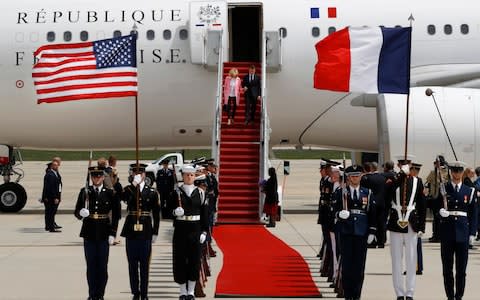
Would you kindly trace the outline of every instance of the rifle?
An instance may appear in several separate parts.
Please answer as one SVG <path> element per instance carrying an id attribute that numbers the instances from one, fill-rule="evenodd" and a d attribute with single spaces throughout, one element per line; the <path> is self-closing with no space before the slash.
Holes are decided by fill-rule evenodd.
<path id="1" fill-rule="evenodd" d="M 439 167 L 438 167 L 440 164 L 440 160 L 438 155 L 436 158 L 436 162 L 435 171 L 439 180 L 439 191 L 442 196 L 443 202 L 443 208 L 446 210 L 448 210 L 448 204 L 445 187 L 445 183 L 443 181 L 442 175 Z M 448 172 L 448 176 L 450 175 Z"/>
<path id="2" fill-rule="evenodd" d="M 174 187 L 176 187 L 177 193 L 176 191 L 178 203 L 178 207 L 182 207 L 181 198 L 180 194 L 178 190 L 179 187 L 178 186 L 177 174 L 176 173 L 175 164 L 176 163 L 172 162 L 173 173 L 174 183 Z"/>
<path id="3" fill-rule="evenodd" d="M 89 194 L 90 176 L 90 172 L 89 167 L 90 169 L 92 162 L 93 152 L 92 150 L 90 151 L 88 167 L 87 172 L 86 180 L 84 192 L 85 192 L 85 208 L 88 209 L 89 207 Z"/>
<path id="4" fill-rule="evenodd" d="M 346 164 L 345 153 L 343 153 L 343 164 L 344 170 L 343 175 L 342 194 L 343 206 L 343 210 L 348 210 L 348 199 L 347 201 L 348 194 L 346 186 L 346 183 L 347 179 L 345 170 L 346 168 Z"/>

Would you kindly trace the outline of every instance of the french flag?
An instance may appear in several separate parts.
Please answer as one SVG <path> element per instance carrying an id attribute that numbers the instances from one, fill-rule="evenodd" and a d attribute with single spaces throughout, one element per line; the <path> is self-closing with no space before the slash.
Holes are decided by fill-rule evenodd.
<path id="1" fill-rule="evenodd" d="M 318 59 L 314 74 L 314 88 L 334 91 L 367 93 L 372 94 L 384 93 L 409 94 L 410 78 L 411 32 L 411 27 L 401 28 L 371 27 L 347 27 L 328 36 L 316 44 Z"/>

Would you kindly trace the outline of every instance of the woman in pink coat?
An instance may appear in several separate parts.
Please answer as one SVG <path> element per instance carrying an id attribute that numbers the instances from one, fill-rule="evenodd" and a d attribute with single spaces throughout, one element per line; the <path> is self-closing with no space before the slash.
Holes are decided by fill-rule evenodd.
<path id="1" fill-rule="evenodd" d="M 233 123 L 237 105 L 239 105 L 240 97 L 241 80 L 238 76 L 238 71 L 236 68 L 232 68 L 229 72 L 229 75 L 225 78 L 224 89 L 224 104 L 227 104 L 227 108 L 228 124 L 229 125 Z"/>

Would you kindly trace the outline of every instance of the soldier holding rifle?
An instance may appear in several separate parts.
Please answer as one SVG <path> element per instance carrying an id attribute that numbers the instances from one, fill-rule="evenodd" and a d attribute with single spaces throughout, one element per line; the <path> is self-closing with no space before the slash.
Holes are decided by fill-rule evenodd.
<path id="1" fill-rule="evenodd" d="M 87 175 L 87 186 L 80 191 L 76 205 L 74 214 L 78 219 L 83 221 L 80 236 L 84 238 L 84 249 L 87 267 L 87 280 L 89 288 L 89 300 L 102 300 L 104 295 L 108 277 L 107 268 L 109 253 L 109 245 L 113 244 L 116 235 L 118 223 L 120 216 L 119 202 L 114 199 L 113 191 L 104 186 L 104 169 L 100 167 L 89 167 L 88 173 L 91 177 L 93 185 L 89 185 L 89 178 Z M 111 213 L 111 219 L 108 217 Z"/>

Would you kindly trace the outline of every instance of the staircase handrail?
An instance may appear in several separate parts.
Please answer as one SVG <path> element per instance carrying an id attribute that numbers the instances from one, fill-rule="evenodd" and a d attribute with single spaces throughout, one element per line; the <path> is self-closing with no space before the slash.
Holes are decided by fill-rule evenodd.
<path id="1" fill-rule="evenodd" d="M 267 69 L 267 38 L 264 30 L 262 33 L 262 45 L 261 68 L 261 93 L 262 97 L 261 106 L 261 113 L 260 136 L 260 162 L 259 166 L 260 170 L 260 179 L 266 178 L 268 171 L 268 161 L 270 132 L 269 117 L 268 118 L 267 104 L 268 94 L 266 86 L 267 76 L 266 67 Z M 259 202 L 259 218 L 262 214 L 262 193 L 260 193 Z"/>
<path id="2" fill-rule="evenodd" d="M 217 75 L 217 86 L 215 112 L 215 120 L 213 128 L 212 141 L 212 156 L 216 162 L 219 162 L 220 133 L 222 113 L 222 106 L 223 76 L 223 62 L 224 64 L 223 57 L 223 29 L 220 35 L 218 60 Z"/>

